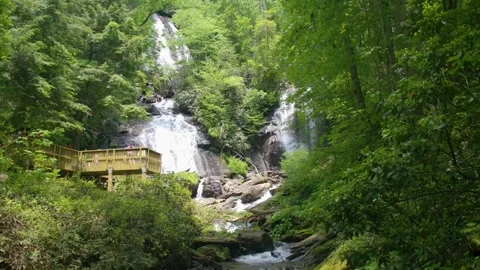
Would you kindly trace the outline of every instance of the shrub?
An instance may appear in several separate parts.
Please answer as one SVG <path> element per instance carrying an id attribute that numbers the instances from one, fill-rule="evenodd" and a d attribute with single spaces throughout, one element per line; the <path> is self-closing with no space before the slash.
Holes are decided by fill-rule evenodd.
<path id="1" fill-rule="evenodd" d="M 227 164 L 227 166 L 230 172 L 230 176 L 239 175 L 246 176 L 248 167 L 248 164 L 245 162 L 235 157 L 231 156 L 228 156 L 224 158 Z"/>
<path id="2" fill-rule="evenodd" d="M 46 172 L 35 170 L 27 172 L 11 173 L 8 181 L 0 183 L 0 194 L 6 194 L 0 200 L 0 236 L 0 268 L 13 269 L 40 267 L 44 269 L 90 268 L 95 269 L 187 269 L 192 239 L 199 235 L 199 228 L 193 216 L 193 207 L 189 192 L 171 174 L 147 180 L 128 178 L 119 182 L 114 192 L 107 192 L 97 187 L 94 182 L 87 182 L 77 176 L 69 179 L 60 179 L 48 177 Z"/>

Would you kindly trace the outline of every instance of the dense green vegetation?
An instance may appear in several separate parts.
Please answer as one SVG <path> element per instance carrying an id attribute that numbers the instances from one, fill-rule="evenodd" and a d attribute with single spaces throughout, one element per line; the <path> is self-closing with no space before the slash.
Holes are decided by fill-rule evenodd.
<path id="1" fill-rule="evenodd" d="M 274 50 L 279 37 L 275 21 L 278 11 L 278 3 L 266 0 L 260 9 L 257 0 L 248 0 L 228 1 L 179 1 L 177 13 L 173 17 L 174 21 L 179 27 L 183 43 L 188 46 L 194 61 L 189 64 L 185 85 L 177 94 L 177 100 L 181 108 L 192 113 L 197 121 L 214 141 L 219 151 L 242 152 L 249 148 L 253 138 L 266 123 L 266 117 L 273 106 L 277 103 L 279 90 L 281 90 L 281 73 L 278 69 Z"/>
<path id="2" fill-rule="evenodd" d="M 479 79 L 480 57 L 480 1 L 424 1 L 420 0 L 402 1 L 305 1 L 283 0 L 284 15 L 281 45 L 288 79 L 299 88 L 294 97 L 303 126 L 314 121 L 320 135 L 311 149 L 290 154 L 282 164 L 289 176 L 279 203 L 286 208 L 269 221 L 271 226 L 279 234 L 295 229 L 307 227 L 338 232 L 340 237 L 346 241 L 341 251 L 341 260 L 346 260 L 350 267 L 364 269 L 478 269 L 480 265 L 480 211 L 478 207 L 480 202 L 478 130 L 480 83 Z"/>
<path id="3" fill-rule="evenodd" d="M 109 193 L 95 185 L 95 182 L 74 177 L 66 179 L 56 177 L 55 173 L 39 170 L 10 173 L 8 181 L 0 182 L 0 247 L 0 269 L 69 269 L 73 268 L 86 269 L 187 269 L 189 262 L 191 241 L 200 231 L 192 215 L 192 206 L 191 195 L 172 174 L 147 180 L 128 178 L 117 183 L 115 192 Z"/>
<path id="4" fill-rule="evenodd" d="M 186 174 L 158 176 L 147 180 L 128 178 L 117 182 L 115 192 L 108 193 L 95 182 L 77 177 L 59 178 L 58 172 L 46 169 L 52 162 L 39 152 L 34 151 L 37 146 L 48 144 L 52 141 L 84 148 L 96 148 L 107 143 L 116 132 L 120 121 L 146 117 L 146 111 L 134 103 L 150 77 L 144 68 L 153 59 L 151 22 L 143 25 L 139 21 L 135 3 L 118 1 L 2 0 L 0 5 L 0 115 L 0 269 L 186 269 L 189 265 L 191 241 L 200 231 L 198 221 L 194 218 L 190 193 L 185 187 L 198 178 Z M 157 9 L 163 6 L 156 3 Z M 27 136 L 18 136 L 20 132 Z"/>
<path id="5" fill-rule="evenodd" d="M 233 156 L 225 156 L 224 159 L 230 172 L 230 176 L 232 177 L 236 175 L 246 176 L 246 175 L 248 171 L 248 164 L 240 159 Z"/>
<path id="6" fill-rule="evenodd" d="M 3 101 L 0 111 L 0 118 L 6 129 L 13 130 L 17 129 L 50 130 L 52 139 L 60 143 L 68 143 L 78 147 L 87 147 L 91 148 L 107 143 L 110 137 L 114 134 L 121 119 L 139 118 L 147 116 L 143 109 L 132 105 L 148 79 L 143 69 L 144 64 L 151 58 L 142 57 L 151 42 L 148 27 L 140 27 L 131 16 L 131 11 L 119 1 L 64 1 L 42 0 L 30 1 L 16 0 L 12 1 L 6 0 L 1 3 L 1 41 L 0 66 L 1 70 L 0 89 L 0 97 Z"/>
<path id="7" fill-rule="evenodd" d="M 154 67 L 153 33 L 149 16 L 156 11 L 171 13 L 180 31 L 175 43 L 189 46 L 193 61 L 185 63 L 176 97 L 179 108 L 193 114 L 195 121 L 208 133 L 219 151 L 238 156 L 247 151 L 288 82 L 298 89 L 291 98 L 297 108 L 295 128 L 304 136 L 306 148 L 289 154 L 281 165 L 289 177 L 275 201 L 281 209 L 266 223 L 274 236 L 287 235 L 299 230 L 334 232 L 339 236 L 325 248 L 320 248 L 310 266 L 316 267 L 328 252 L 336 250 L 330 258 L 339 268 L 368 269 L 480 269 L 480 186 L 479 182 L 480 130 L 480 0 L 229 0 L 102 0 L 0 0 L 0 205 L 0 268 L 31 268 L 39 265 L 46 269 L 85 268 L 149 268 L 184 269 L 190 241 L 200 231 L 193 217 L 188 193 L 183 187 L 198 181 L 193 175 L 163 176 L 152 181 L 128 179 L 120 182 L 115 192 L 107 194 L 93 184 L 74 177 L 63 179 L 45 167 L 49 160 L 30 149 L 31 144 L 54 142 L 92 149 L 108 144 L 121 121 L 146 117 L 144 109 L 135 105 L 135 100 L 156 73 L 155 84 L 171 76 L 168 71 Z M 246 163 L 230 156 L 227 163 L 234 174 L 246 174 Z M 13 140 L 12 133 L 27 128 L 31 131 L 30 136 Z M 29 170 L 18 167 L 22 160 L 36 160 L 36 167 Z M 13 144 L 18 146 L 16 154 L 10 149 Z"/>

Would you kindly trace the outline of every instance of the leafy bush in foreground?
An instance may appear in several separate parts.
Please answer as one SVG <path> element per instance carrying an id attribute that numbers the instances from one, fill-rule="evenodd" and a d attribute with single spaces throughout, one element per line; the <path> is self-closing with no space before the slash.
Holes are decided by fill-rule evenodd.
<path id="1" fill-rule="evenodd" d="M 118 183 L 115 192 L 108 193 L 100 189 L 92 182 L 88 182 L 76 177 L 68 179 L 49 178 L 46 173 L 39 171 L 27 171 L 9 175 L 8 181 L 0 183 L 0 193 L 4 195 L 0 200 L 0 268 L 13 269 L 55 269 L 78 268 L 107 269 L 184 269 L 188 263 L 188 251 L 191 241 L 198 234 L 198 228 L 191 215 L 191 202 L 188 191 L 170 175 L 148 180 L 134 179 L 130 178 Z"/>

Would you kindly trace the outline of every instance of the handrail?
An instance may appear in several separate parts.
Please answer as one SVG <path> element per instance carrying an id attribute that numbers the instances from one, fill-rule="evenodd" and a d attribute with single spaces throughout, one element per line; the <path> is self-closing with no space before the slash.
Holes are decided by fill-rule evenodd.
<path id="1" fill-rule="evenodd" d="M 79 151 L 65 147 L 56 145 L 52 145 L 44 150 L 46 155 L 57 159 L 56 167 L 61 170 L 68 171 L 77 171 L 87 173 L 95 173 L 104 172 L 111 167 L 115 171 L 136 171 L 141 170 L 143 166 L 149 171 L 153 173 L 161 173 L 161 154 L 150 149 L 142 147 L 136 148 L 127 148 L 107 149 L 89 150 Z"/>

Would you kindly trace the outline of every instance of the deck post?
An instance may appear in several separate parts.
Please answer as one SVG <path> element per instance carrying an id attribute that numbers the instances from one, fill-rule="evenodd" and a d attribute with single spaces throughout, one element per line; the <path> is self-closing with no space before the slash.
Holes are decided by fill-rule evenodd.
<path id="1" fill-rule="evenodd" d="M 141 171 L 142 169 L 142 179 L 146 179 L 147 175 L 147 167 L 146 166 L 142 166 Z"/>
<path id="2" fill-rule="evenodd" d="M 112 191 L 113 189 L 113 168 L 108 168 L 108 174 L 107 187 L 107 191 Z"/>

